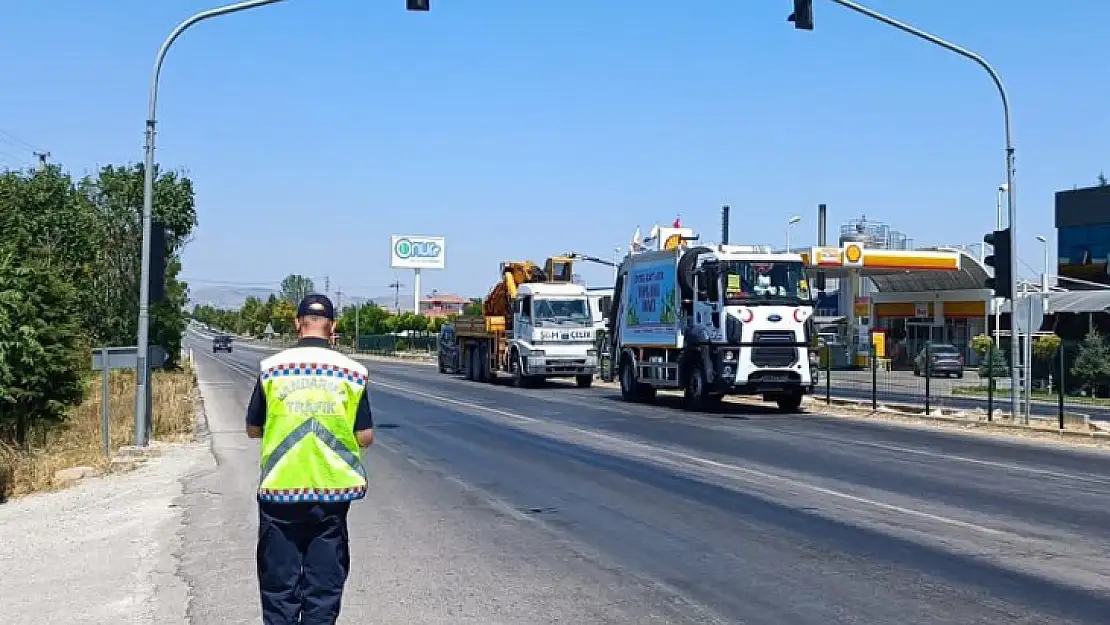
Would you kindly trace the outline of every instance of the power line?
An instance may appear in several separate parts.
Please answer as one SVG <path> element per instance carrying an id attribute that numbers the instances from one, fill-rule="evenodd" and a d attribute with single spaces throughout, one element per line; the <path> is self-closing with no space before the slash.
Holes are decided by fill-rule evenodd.
<path id="1" fill-rule="evenodd" d="M 43 151 L 40 147 L 28 142 L 9 132 L 2 129 L 0 129 L 0 140 L 18 147 L 24 148 L 30 151 Z"/>

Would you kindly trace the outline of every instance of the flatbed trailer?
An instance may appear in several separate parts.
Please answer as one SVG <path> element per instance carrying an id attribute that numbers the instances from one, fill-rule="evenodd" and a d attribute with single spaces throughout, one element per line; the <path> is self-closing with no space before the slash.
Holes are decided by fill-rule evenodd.
<path id="1" fill-rule="evenodd" d="M 455 333 L 458 349 L 460 366 L 467 380 L 485 382 L 492 382 L 496 380 L 496 372 L 510 369 L 505 361 L 508 353 L 504 317 L 474 315 L 461 316 L 455 320 Z"/>

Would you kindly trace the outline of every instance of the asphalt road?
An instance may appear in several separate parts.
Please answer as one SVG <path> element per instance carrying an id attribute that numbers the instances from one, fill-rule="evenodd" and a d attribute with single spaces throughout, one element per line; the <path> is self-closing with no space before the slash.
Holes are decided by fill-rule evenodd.
<path id="1" fill-rule="evenodd" d="M 628 405 L 612 389 L 580 389 L 558 383 L 527 391 L 440 375 L 432 367 L 372 361 L 370 365 L 378 442 L 366 455 L 373 491 L 351 511 L 355 567 L 348 589 L 346 622 L 467 623 L 937 623 L 1105 623 L 1110 609 L 1110 454 L 814 415 L 789 415 L 738 406 L 723 414 L 689 414 L 663 398 L 657 406 Z M 217 466 L 185 485 L 189 493 L 182 573 L 190 580 L 194 623 L 256 620 L 253 575 L 252 501 L 257 445 L 242 436 L 242 414 L 261 352 L 240 346 L 233 354 L 210 354 L 210 344 L 194 342 L 210 413 Z"/>

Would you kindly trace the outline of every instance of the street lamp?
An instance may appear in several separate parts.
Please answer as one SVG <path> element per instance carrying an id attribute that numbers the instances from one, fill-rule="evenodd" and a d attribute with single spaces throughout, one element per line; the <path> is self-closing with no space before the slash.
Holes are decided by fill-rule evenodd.
<path id="1" fill-rule="evenodd" d="M 1041 235 L 1037 235 L 1035 239 L 1044 245 L 1044 267 L 1042 277 L 1042 292 L 1047 293 L 1049 290 L 1049 248 L 1047 238 Z"/>
<path id="2" fill-rule="evenodd" d="M 170 47 L 185 30 L 203 20 L 275 3 L 282 0 L 250 0 L 200 12 L 180 23 L 169 35 L 158 50 L 151 78 L 145 136 L 144 177 L 140 287 L 137 336 L 135 442 L 136 446 L 145 446 L 149 443 L 150 409 L 150 370 L 148 364 L 149 340 L 149 321 L 152 226 L 156 111 L 159 78 L 164 59 Z"/>
<path id="3" fill-rule="evenodd" d="M 614 280 L 619 273 L 620 258 L 620 254 L 622 250 L 621 246 L 616 246 L 613 251 L 614 253 L 613 259 L 614 271 Z"/>
<path id="4" fill-rule="evenodd" d="M 789 219 L 787 224 L 786 235 L 786 252 L 789 253 L 791 252 L 791 230 L 793 226 L 801 221 L 801 217 L 795 215 Z"/>
<path id="5" fill-rule="evenodd" d="M 1008 96 L 999 74 L 982 56 L 918 28 L 887 16 L 850 0 L 830 0 L 839 5 L 941 47 L 974 62 L 987 72 L 997 89 L 1001 100 L 1004 128 L 1006 182 L 1004 186 L 1007 194 L 1009 245 L 1011 254 L 1008 291 L 1014 295 L 1017 290 L 1017 281 L 1015 261 L 1018 251 L 1017 241 L 1014 157 L 1015 153 L 1012 137 L 1010 109 Z M 797 29 L 813 30 L 812 0 L 795 0 L 795 13 L 791 15 Z M 1011 375 L 1011 414 L 1016 419 L 1019 406 L 1017 381 Z M 1017 341 L 1011 341 L 1011 363 L 1018 362 L 1019 353 Z M 1011 310 L 1015 308 L 1011 297 Z M 1024 421 L 1029 422 L 1027 413 Z"/>

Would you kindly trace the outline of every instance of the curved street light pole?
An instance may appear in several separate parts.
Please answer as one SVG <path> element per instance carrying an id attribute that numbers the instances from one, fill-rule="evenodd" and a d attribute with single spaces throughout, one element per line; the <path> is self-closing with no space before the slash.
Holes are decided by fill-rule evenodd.
<path id="1" fill-rule="evenodd" d="M 1008 96 L 998 73 L 984 58 L 973 52 L 920 29 L 887 16 L 849 0 L 832 0 L 833 2 L 946 49 L 975 62 L 989 74 L 997 89 L 1001 99 L 1004 119 L 1006 179 L 1011 253 L 1011 259 L 1017 259 L 1015 180 L 1014 149 L 1012 139 L 1010 111 Z M 1017 379 L 1011 371 L 1011 414 L 1013 419 L 1017 418 L 1019 406 Z M 1012 330 L 1010 350 L 1012 366 L 1019 362 L 1019 352 L 1016 334 Z M 1018 281 L 1015 269 L 1016 260 L 1011 260 L 1011 280 L 1010 291 L 1016 295 L 1018 290 Z M 1015 302 L 1011 299 L 1011 321 L 1016 310 Z M 1028 421 L 1028 413 L 1024 420 Z"/>
<path id="2" fill-rule="evenodd" d="M 145 135 L 144 184 L 139 310 L 137 336 L 135 445 L 144 447 L 149 443 L 150 433 L 147 428 L 153 422 L 150 418 L 150 371 L 147 364 L 149 349 L 149 288 L 151 257 L 151 238 L 153 205 L 154 161 L 157 91 L 162 64 L 169 48 L 182 33 L 196 23 L 212 18 L 282 1 L 278 0 L 251 0 L 200 12 L 182 22 L 171 32 L 158 51 L 154 65 L 150 86 L 148 112 Z"/>

